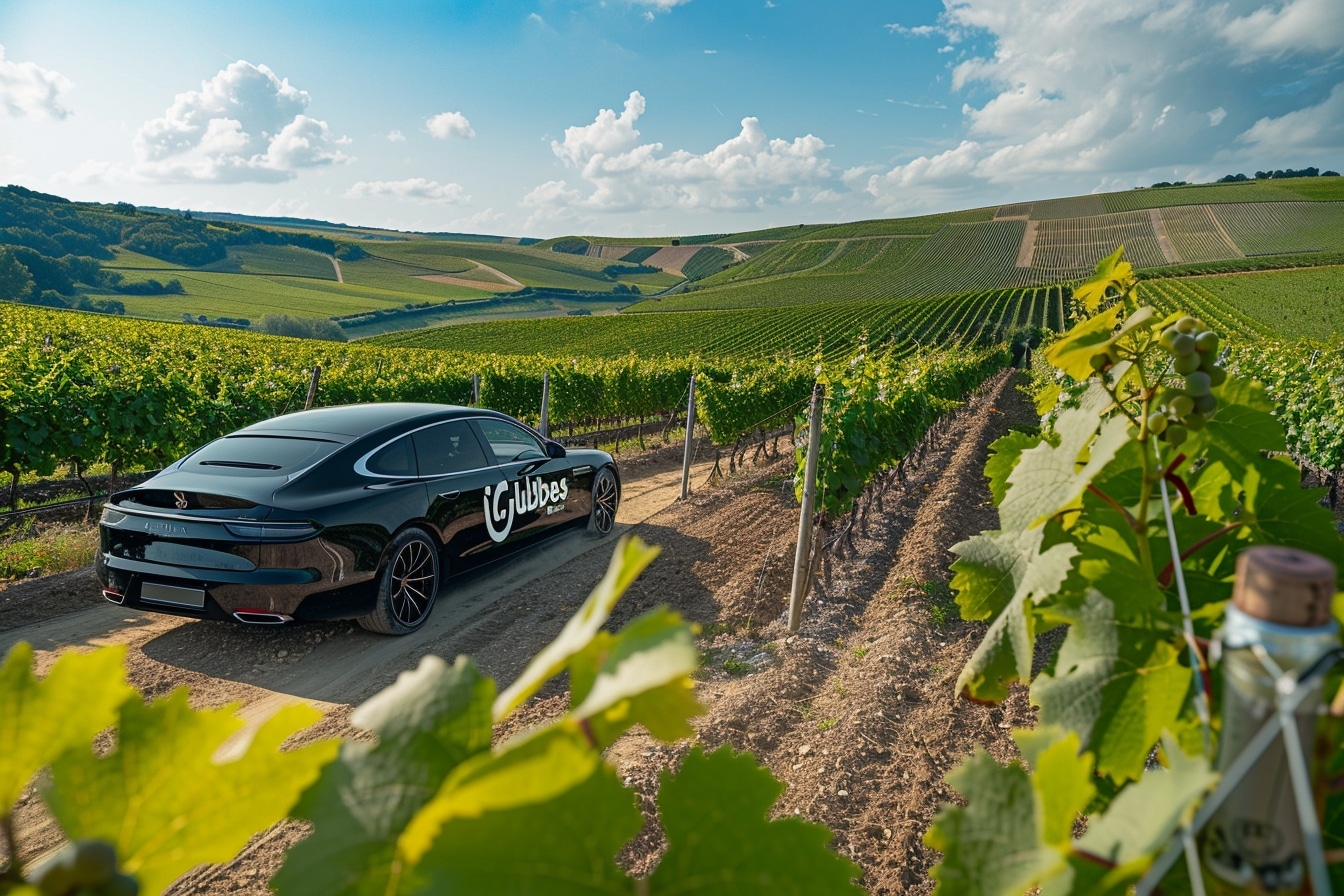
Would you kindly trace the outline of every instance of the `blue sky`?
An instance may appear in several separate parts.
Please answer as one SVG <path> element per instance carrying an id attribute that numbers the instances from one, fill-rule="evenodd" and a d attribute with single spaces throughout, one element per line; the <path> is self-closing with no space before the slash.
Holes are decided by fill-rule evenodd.
<path id="1" fill-rule="evenodd" d="M 920 214 L 1284 167 L 1344 168 L 1344 15 L 1337 0 L 969 0 L 874 2 L 835 0 L 496 0 L 490 3 L 85 2 L 6 0 L 0 6 L 0 180 L 81 200 L 316 218 L 361 225 L 543 237 L 565 234 L 650 235 L 732 232 L 770 226 Z"/>

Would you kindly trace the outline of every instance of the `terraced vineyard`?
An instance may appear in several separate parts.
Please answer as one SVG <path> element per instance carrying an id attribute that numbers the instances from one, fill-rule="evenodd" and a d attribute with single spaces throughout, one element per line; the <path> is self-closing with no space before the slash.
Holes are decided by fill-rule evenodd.
<path id="1" fill-rule="evenodd" d="M 1078 218 L 1047 219 L 1038 221 L 1031 267 L 1038 275 L 1062 280 L 1082 277 L 1090 273 L 1097 261 L 1107 256 L 1119 245 L 1125 246 L 1127 259 L 1137 268 L 1158 267 L 1168 263 L 1160 245 L 1148 211 L 1140 211 Z"/>
<path id="2" fill-rule="evenodd" d="M 1212 212 L 1219 223 L 1245 255 L 1251 256 L 1344 249 L 1344 202 L 1295 202 L 1232 204 L 1213 207 Z"/>
<path id="3" fill-rule="evenodd" d="M 1211 208 L 1206 205 L 1170 207 L 1160 210 L 1159 217 L 1174 249 L 1184 262 L 1203 262 L 1241 257 L 1244 253 L 1232 242 L 1228 233 L 1216 218 Z"/>
<path id="4" fill-rule="evenodd" d="M 1030 216 L 1031 220 L 1052 220 L 1083 217 L 1090 217 L 1102 215 L 1107 211 L 1100 195 L 1088 195 L 1035 202 L 1031 204 Z"/>
<path id="5" fill-rule="evenodd" d="M 871 346 L 900 355 L 920 344 L 973 342 L 981 336 L 997 339 L 1019 327 L 1058 327 L 1063 306 L 1061 287 L 968 292 L 942 298 L 899 302 L 824 302 L 770 309 L 739 310 L 733 309 L 484 323 L 391 334 L 370 340 L 389 347 L 433 349 L 521 356 L 548 354 L 617 358 L 632 354 L 648 357 L 694 355 L 725 360 L 770 357 L 810 358 L 819 348 L 826 361 L 845 359 L 865 333 Z"/>
<path id="6" fill-rule="evenodd" d="M 1253 336 L 1264 336 L 1272 334 L 1271 328 L 1255 318 L 1246 314 L 1207 287 L 1209 279 L 1168 279 L 1144 281 L 1139 285 L 1139 295 L 1160 310 L 1168 313 L 1178 310 L 1184 310 L 1198 315 L 1220 333 Z"/>

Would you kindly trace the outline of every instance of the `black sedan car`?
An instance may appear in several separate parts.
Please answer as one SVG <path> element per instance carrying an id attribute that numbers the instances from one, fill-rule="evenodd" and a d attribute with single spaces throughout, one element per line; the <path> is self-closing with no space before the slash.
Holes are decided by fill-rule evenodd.
<path id="1" fill-rule="evenodd" d="M 435 404 L 379 403 L 308 410 L 262 421 L 210 442 L 138 486 L 113 494 L 103 508 L 95 567 L 106 599 L 121 605 L 171 614 L 263 624 L 353 618 L 367 629 L 392 635 L 413 632 L 427 620 L 443 577 L 496 559 L 569 527 L 585 526 L 599 537 L 613 530 L 621 486 L 613 458 L 603 450 L 567 449 L 501 412 Z"/>

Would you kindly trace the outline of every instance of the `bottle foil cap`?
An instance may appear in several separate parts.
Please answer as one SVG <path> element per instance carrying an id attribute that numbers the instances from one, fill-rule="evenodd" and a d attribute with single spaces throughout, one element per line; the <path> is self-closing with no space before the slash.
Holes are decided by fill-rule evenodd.
<path id="1" fill-rule="evenodd" d="M 1333 563 L 1317 555 L 1293 548 L 1274 546 L 1255 546 L 1245 550 L 1238 556 L 1232 602 L 1241 612 L 1261 620 L 1291 627 L 1316 628 L 1327 625 L 1331 619 L 1331 602 L 1335 593 L 1337 572 Z"/>

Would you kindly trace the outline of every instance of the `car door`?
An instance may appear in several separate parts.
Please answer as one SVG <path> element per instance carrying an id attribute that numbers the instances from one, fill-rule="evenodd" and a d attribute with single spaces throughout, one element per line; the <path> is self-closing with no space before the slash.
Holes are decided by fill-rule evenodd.
<path id="1" fill-rule="evenodd" d="M 495 483 L 486 489 L 484 497 L 485 524 L 488 536 L 495 545 L 506 549 L 527 540 L 573 518 L 580 500 L 575 490 L 569 463 L 564 458 L 549 458 L 544 442 L 535 434 L 516 422 L 480 416 L 472 421 L 487 452 L 497 465 Z"/>
<path id="2" fill-rule="evenodd" d="M 427 518 L 437 530 L 447 558 L 451 563 L 469 557 L 494 544 L 486 529 L 485 490 L 498 481 L 498 467 L 485 451 L 475 430 L 468 421 L 459 419 L 446 421 L 418 430 L 412 434 L 420 475 L 427 488 L 429 503 Z"/>

